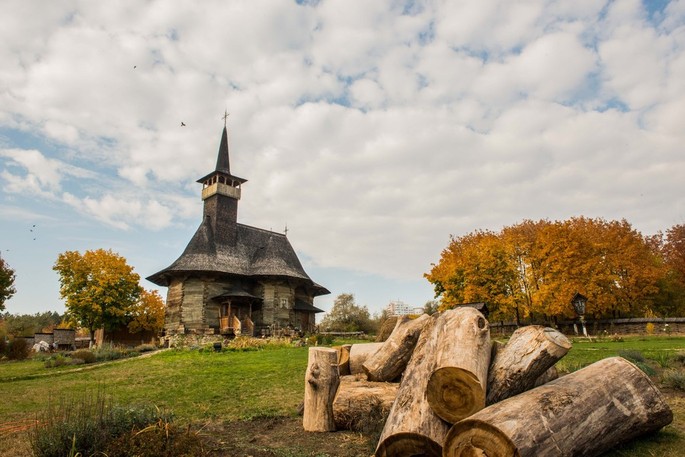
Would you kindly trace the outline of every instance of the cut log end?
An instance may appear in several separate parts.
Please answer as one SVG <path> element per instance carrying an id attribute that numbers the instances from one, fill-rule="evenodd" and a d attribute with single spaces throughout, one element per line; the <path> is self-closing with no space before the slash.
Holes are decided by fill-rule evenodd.
<path id="1" fill-rule="evenodd" d="M 485 407 L 485 392 L 477 376 L 467 370 L 455 367 L 444 367 L 434 371 L 429 379 L 427 387 L 427 401 L 436 415 L 447 422 L 453 424 L 471 415 Z"/>
<path id="2" fill-rule="evenodd" d="M 423 435 L 412 433 L 399 433 L 388 437 L 379 444 L 374 457 L 442 457 L 442 448 L 439 444 Z"/>
<path id="3" fill-rule="evenodd" d="M 570 340 L 566 336 L 560 332 L 552 328 L 547 327 L 543 330 L 545 338 L 554 343 L 561 348 L 566 349 L 566 352 L 572 348 L 572 344 Z"/>
<path id="4" fill-rule="evenodd" d="M 444 457 L 474 457 L 478 456 L 497 457 L 519 457 L 520 455 L 516 447 L 510 439 L 498 429 L 487 423 L 479 420 L 466 419 L 453 426 L 451 430 L 449 431 L 444 444 Z"/>

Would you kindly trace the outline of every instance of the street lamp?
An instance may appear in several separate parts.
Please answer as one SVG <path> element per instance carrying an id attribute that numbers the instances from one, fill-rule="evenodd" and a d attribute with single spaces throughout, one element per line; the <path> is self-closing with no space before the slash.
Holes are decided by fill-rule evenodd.
<path id="1" fill-rule="evenodd" d="M 571 300 L 571 303 L 576 313 L 579 317 L 583 334 L 583 335 L 587 337 L 587 332 L 584 323 L 584 316 L 587 302 L 588 298 L 576 291 L 576 293 Z"/>

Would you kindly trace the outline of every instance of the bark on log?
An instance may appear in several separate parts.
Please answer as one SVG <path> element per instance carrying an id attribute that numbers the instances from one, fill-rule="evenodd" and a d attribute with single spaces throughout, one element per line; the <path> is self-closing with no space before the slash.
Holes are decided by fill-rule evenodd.
<path id="1" fill-rule="evenodd" d="M 400 316 L 390 316 L 384 321 L 376 337 L 375 342 L 382 342 L 386 341 L 394 329 L 397 321 Z"/>
<path id="2" fill-rule="evenodd" d="M 401 375 L 410 359 L 421 330 L 429 318 L 428 314 L 423 314 L 415 319 L 410 319 L 406 317 L 397 320 L 396 326 L 390 336 L 383 344 L 379 350 L 365 361 L 362 366 L 364 371 L 367 375 L 368 381 L 379 382 L 386 382 L 393 381 Z"/>
<path id="3" fill-rule="evenodd" d="M 367 433 L 380 432 L 383 427 L 396 396 L 399 384 L 382 382 L 369 382 L 357 376 L 342 376 L 340 386 L 333 405 L 333 412 L 336 430 L 350 430 Z"/>
<path id="4" fill-rule="evenodd" d="M 540 376 L 539 376 L 535 382 L 534 387 L 538 387 L 559 378 L 558 370 L 557 370 L 556 366 L 552 366 L 547 370 Z"/>
<path id="5" fill-rule="evenodd" d="M 434 333 L 435 325 L 438 315 L 434 314 L 423 328 L 412 356 L 402 378 L 397 396 L 381 434 L 375 454 L 376 457 L 394 457 L 415 456 L 442 457 L 442 444 L 449 427 L 449 425 L 437 416 L 430 407 L 426 398 L 426 388 L 429 376 L 435 365 L 436 340 Z"/>
<path id="6" fill-rule="evenodd" d="M 444 457 L 484 455 L 491 457 L 538 457 L 595 456 L 646 433 L 654 432 L 672 421 L 673 416 L 662 395 L 646 374 L 624 358 L 614 357 L 599 361 L 585 368 L 544 385 L 488 407 L 456 424 L 449 432 L 444 445 Z"/>
<path id="7" fill-rule="evenodd" d="M 531 325 L 517 329 L 504 347 L 498 350 L 494 359 L 491 364 L 488 377 L 488 390 L 486 403 L 490 405 L 533 388 L 537 379 L 567 353 L 571 347 L 571 342 L 561 333 L 554 329 L 537 325 Z"/>
<path id="8" fill-rule="evenodd" d="M 342 378 L 342 376 L 350 375 L 349 361 L 350 349 L 352 345 L 348 344 L 346 345 L 336 346 L 332 347 L 337 350 L 338 356 L 338 366 L 339 374 Z"/>
<path id="9" fill-rule="evenodd" d="M 303 427 L 305 431 L 316 432 L 335 431 L 332 405 L 340 382 L 337 359 L 337 351 L 331 348 L 309 347 L 308 362 L 305 378 L 304 413 L 303 418 Z"/>
<path id="10" fill-rule="evenodd" d="M 349 357 L 349 362 L 350 374 L 353 375 L 365 373 L 363 369 L 363 363 L 374 354 L 382 347 L 383 343 L 364 343 L 351 345 Z"/>
<path id="11" fill-rule="evenodd" d="M 427 399 L 434 412 L 442 419 L 452 424 L 482 409 L 485 405 L 488 371 L 491 354 L 491 342 L 488 322 L 478 310 L 468 307 L 461 307 L 444 312 L 436 322 L 437 341 L 436 354 L 436 365 L 427 383 Z"/>

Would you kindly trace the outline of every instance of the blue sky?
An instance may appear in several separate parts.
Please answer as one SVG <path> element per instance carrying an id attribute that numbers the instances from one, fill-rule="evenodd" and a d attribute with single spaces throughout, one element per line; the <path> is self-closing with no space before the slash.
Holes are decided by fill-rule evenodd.
<path id="1" fill-rule="evenodd" d="M 247 179 L 238 211 L 241 223 L 287 233 L 309 275 L 333 293 L 316 301 L 325 310 L 339 293 L 352 293 L 374 313 L 396 299 L 420 306 L 434 296 L 423 277 L 451 237 L 482 229 L 498 230 L 527 218 L 563 219 L 579 215 L 627 220 L 646 235 L 685 222 L 685 1 L 522 1 L 287 1 L 275 0 L 106 2 L 5 0 L 0 27 L 0 254 L 17 272 L 17 294 L 5 304 L 12 314 L 64 309 L 58 294 L 58 278 L 51 268 L 58 254 L 67 250 L 112 249 L 125 257 L 143 279 L 178 258 L 200 221 L 202 207 L 197 179 L 213 169 L 223 124 L 222 113 L 228 109 L 232 172 Z"/>

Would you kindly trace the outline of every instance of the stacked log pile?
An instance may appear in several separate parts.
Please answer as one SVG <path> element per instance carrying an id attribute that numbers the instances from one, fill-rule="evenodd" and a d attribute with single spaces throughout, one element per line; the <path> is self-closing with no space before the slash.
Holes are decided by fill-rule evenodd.
<path id="1" fill-rule="evenodd" d="M 659 391 L 645 374 L 631 363 L 619 357 L 605 359 L 569 375 L 559 377 L 554 364 L 570 350 L 572 344 L 564 335 L 554 329 L 533 325 L 519 328 L 505 345 L 491 341 L 488 322 L 477 309 L 462 307 L 413 320 L 399 319 L 386 342 L 335 349 L 311 348 L 305 384 L 304 427 L 306 431 L 329 431 L 336 428 L 369 431 L 374 425 L 382 429 L 375 455 L 379 457 L 408 456 L 464 457 L 469 456 L 596 456 L 621 443 L 660 429 L 672 421 L 672 413 Z M 390 382 L 401 376 L 400 384 Z M 352 376 L 339 376 L 350 371 Z"/>

